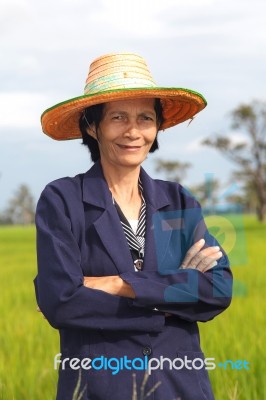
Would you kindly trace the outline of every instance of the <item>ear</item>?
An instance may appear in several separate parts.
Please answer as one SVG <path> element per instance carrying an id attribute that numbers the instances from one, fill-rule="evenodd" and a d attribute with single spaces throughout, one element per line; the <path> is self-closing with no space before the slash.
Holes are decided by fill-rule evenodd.
<path id="1" fill-rule="evenodd" d="M 86 130 L 88 134 L 96 140 L 98 140 L 97 136 L 95 123 L 91 123 L 91 124 L 87 126 Z"/>

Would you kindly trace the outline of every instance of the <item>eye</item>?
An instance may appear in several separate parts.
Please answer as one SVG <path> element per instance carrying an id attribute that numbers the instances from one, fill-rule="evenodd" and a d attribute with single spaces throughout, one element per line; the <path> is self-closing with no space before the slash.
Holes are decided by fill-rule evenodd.
<path id="1" fill-rule="evenodd" d="M 117 121 L 121 121 L 125 119 L 125 116 L 121 114 L 115 114 L 112 116 L 112 120 Z"/>
<path id="2" fill-rule="evenodd" d="M 141 119 L 144 121 L 154 121 L 154 118 L 152 116 L 145 114 L 141 116 Z"/>

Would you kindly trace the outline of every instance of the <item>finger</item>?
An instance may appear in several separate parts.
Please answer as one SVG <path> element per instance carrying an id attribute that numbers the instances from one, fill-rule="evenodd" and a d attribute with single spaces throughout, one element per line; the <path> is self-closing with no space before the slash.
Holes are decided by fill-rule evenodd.
<path id="1" fill-rule="evenodd" d="M 197 269 L 202 272 L 207 270 L 211 268 L 212 264 L 213 264 L 223 256 L 222 252 L 220 251 L 217 252 L 212 254 L 211 256 L 202 258 L 200 262 L 196 265 L 196 269 Z"/>
<path id="2" fill-rule="evenodd" d="M 200 253 L 202 255 L 205 257 L 207 257 L 211 256 L 215 253 L 219 251 L 220 251 L 220 247 L 218 246 L 209 246 L 211 247 L 207 247 L 201 250 Z"/>
<path id="3" fill-rule="evenodd" d="M 199 264 L 201 265 L 194 269 L 196 269 L 196 270 L 202 273 L 204 273 L 218 265 L 217 261 L 215 261 L 211 260 L 209 264 L 203 265 L 205 264 Z"/>
<path id="4" fill-rule="evenodd" d="M 201 239 L 192 246 L 190 248 L 187 252 L 185 257 L 180 267 L 182 269 L 183 269 L 187 268 L 194 256 L 201 250 L 205 243 L 205 239 Z"/>
<path id="5" fill-rule="evenodd" d="M 205 249 L 201 251 L 195 256 L 193 258 L 190 262 L 188 266 L 184 268 L 196 269 L 198 269 L 201 271 L 205 269 L 205 268 L 209 266 L 209 264 L 214 262 L 221 258 L 224 254 L 220 251 L 218 251 L 219 247 L 215 245 L 212 249 L 207 252 L 205 251 L 208 249 Z M 210 253 L 206 257 L 206 253 Z"/>
<path id="6" fill-rule="evenodd" d="M 220 252 L 220 248 L 217 246 L 213 246 L 212 248 L 208 248 L 201 251 L 197 254 L 194 256 L 189 265 L 189 267 L 194 268 L 198 268 L 199 264 L 202 263 L 206 265 L 210 263 L 208 262 L 211 260 L 215 261 L 220 258 L 221 258 L 222 253 Z"/>
<path id="7" fill-rule="evenodd" d="M 217 261 L 211 263 L 204 269 L 200 271 L 203 273 L 204 273 L 218 265 Z"/>

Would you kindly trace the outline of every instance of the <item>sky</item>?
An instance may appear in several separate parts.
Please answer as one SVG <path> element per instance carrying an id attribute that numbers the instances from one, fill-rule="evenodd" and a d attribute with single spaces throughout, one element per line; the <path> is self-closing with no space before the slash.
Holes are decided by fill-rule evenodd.
<path id="1" fill-rule="evenodd" d="M 88 169 L 92 165 L 88 153 L 79 140 L 63 142 L 57 142 L 43 134 L 40 123 L 40 115 L 44 110 L 57 103 L 83 94 L 83 90 L 90 63 L 98 56 L 108 53 L 128 51 L 138 53 L 144 57 L 158 86 L 190 88 L 202 93 L 208 102 L 207 108 L 200 113 L 189 126 L 186 122 L 159 134 L 160 151 L 150 155 L 143 165 L 153 177 L 164 177 L 155 172 L 155 158 L 184 161 L 193 164 L 183 182 L 187 186 L 203 182 L 209 175 L 221 181 L 225 190 L 230 186 L 229 179 L 234 166 L 214 150 L 202 146 L 201 141 L 216 134 L 228 134 L 237 141 L 243 138 L 242 131 L 232 131 L 230 124 L 230 112 L 241 104 L 249 103 L 255 99 L 266 101 L 266 30 L 265 26 L 266 4 L 264 0 L 145 0 L 37 0 L 0 0 L 0 201 L 0 210 L 4 209 L 20 184 L 28 184 L 36 201 L 45 185 L 52 180 L 65 176 L 73 176 Z"/>

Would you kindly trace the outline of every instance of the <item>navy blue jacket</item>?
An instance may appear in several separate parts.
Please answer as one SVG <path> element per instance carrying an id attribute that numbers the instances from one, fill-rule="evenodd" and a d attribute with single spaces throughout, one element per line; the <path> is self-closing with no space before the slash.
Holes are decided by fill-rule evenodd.
<path id="1" fill-rule="evenodd" d="M 36 295 L 38 304 L 49 323 L 60 332 L 62 360 L 67 361 L 59 372 L 57 400 L 71 400 L 75 389 L 84 390 L 82 400 L 100 400 L 107 399 L 124 400 L 131 399 L 134 389 L 140 397 L 142 389 L 146 394 L 152 389 L 151 400 L 172 400 L 178 398 L 185 400 L 213 399 L 207 371 L 199 367 L 204 359 L 200 346 L 197 321 L 208 321 L 228 307 L 231 300 L 232 278 L 226 254 L 220 259 L 217 266 L 205 273 L 193 269 L 183 270 L 178 268 L 192 243 L 204 237 L 208 246 L 218 244 L 206 229 L 199 203 L 177 183 L 151 179 L 142 168 L 141 176 L 146 204 L 146 233 L 145 254 L 143 270 L 139 272 L 134 271 L 132 259 L 120 221 L 99 162 L 86 173 L 72 178 L 63 178 L 49 184 L 44 190 L 38 203 L 36 217 L 38 265 L 38 272 L 35 282 Z M 83 276 L 118 275 L 132 286 L 136 295 L 134 300 L 111 295 L 99 290 L 86 288 L 83 284 Z M 163 369 L 156 369 L 145 377 L 141 362 L 162 357 L 177 360 L 174 369 L 168 361 L 164 362 Z M 130 360 L 135 360 L 135 368 L 125 367 L 116 373 L 110 368 L 101 367 L 101 361 L 113 358 L 112 365 L 125 356 Z M 66 358 L 93 359 L 98 369 L 73 369 Z M 196 360 L 194 369 L 181 368 L 183 360 Z"/>

